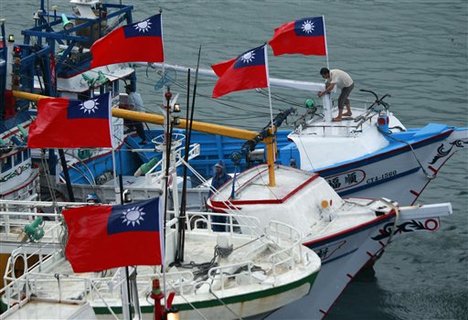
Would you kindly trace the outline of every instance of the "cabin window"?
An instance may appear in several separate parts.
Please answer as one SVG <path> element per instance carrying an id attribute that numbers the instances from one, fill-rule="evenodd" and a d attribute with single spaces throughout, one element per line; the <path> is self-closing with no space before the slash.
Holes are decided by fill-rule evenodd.
<path id="1" fill-rule="evenodd" d="M 11 156 L 7 156 L 9 157 L 5 157 L 2 161 L 2 172 L 5 172 L 12 168 L 12 161 Z"/>
<path id="2" fill-rule="evenodd" d="M 22 159 L 22 156 L 21 158 L 22 153 L 21 152 L 17 152 L 14 156 L 14 165 L 19 165 L 21 163 Z"/>
<path id="3" fill-rule="evenodd" d="M 23 149 L 23 161 L 30 158 L 29 153 L 29 149 L 25 149 L 24 151 Z"/>
<path id="4" fill-rule="evenodd" d="M 78 93 L 78 100 L 83 101 L 85 101 L 91 99 L 91 90 L 89 90 L 82 92 Z"/>

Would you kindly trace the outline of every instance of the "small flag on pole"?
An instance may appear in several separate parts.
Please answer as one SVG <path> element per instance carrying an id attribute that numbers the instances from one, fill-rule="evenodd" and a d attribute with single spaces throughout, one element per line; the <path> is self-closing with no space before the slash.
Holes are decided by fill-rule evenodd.
<path id="1" fill-rule="evenodd" d="M 274 35 L 269 42 L 275 56 L 286 54 L 293 54 L 314 55 L 327 56 L 326 36 L 324 18 L 323 17 L 309 17 L 286 23 L 275 29 Z"/>
<path id="2" fill-rule="evenodd" d="M 95 68 L 101 66 L 118 63 L 129 62 L 164 62 L 163 38 L 162 27 L 162 14 L 157 14 L 145 20 L 129 25 L 119 27 L 94 43 L 90 49 L 92 56 L 90 68 Z"/>
<path id="3" fill-rule="evenodd" d="M 212 65 L 212 68 L 219 78 L 213 90 L 212 98 L 217 98 L 234 91 L 238 91 L 247 89 L 262 88 L 268 87 L 268 79 L 266 63 L 266 45 L 261 46 L 247 51 L 235 58 L 216 64 Z"/>

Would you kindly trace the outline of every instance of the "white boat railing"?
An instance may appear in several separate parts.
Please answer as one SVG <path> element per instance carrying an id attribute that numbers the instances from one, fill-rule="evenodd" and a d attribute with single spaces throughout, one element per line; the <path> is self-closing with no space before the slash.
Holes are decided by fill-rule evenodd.
<path id="1" fill-rule="evenodd" d="M 268 225 L 265 231 L 276 243 L 280 244 L 287 240 L 290 245 L 279 251 L 273 254 L 269 258 L 272 264 L 273 272 L 276 273 L 276 269 L 282 266 L 286 266 L 288 268 L 293 268 L 298 263 L 308 262 L 309 261 L 304 261 L 302 243 L 303 236 L 300 231 L 289 225 L 278 221 L 272 220 Z"/>
<path id="2" fill-rule="evenodd" d="M 317 121 L 317 118 L 315 117 L 305 122 L 300 123 L 295 129 L 294 132 L 301 135 L 315 135 L 318 133 L 315 131 L 311 132 L 303 129 L 312 128 L 321 129 L 321 134 L 341 136 L 343 135 L 343 130 L 346 130 L 345 134 L 349 136 L 358 133 L 362 131 L 365 124 L 371 125 L 377 116 L 378 116 L 379 112 L 372 109 L 370 110 L 363 109 L 353 108 L 353 114 L 358 115 L 353 121 L 339 122 L 335 122 Z M 341 129 L 340 131 L 336 131 L 336 129 Z"/>
<path id="3" fill-rule="evenodd" d="M 32 222 L 39 217 L 44 218 L 40 226 L 40 227 L 44 229 L 44 237 L 50 243 L 60 243 L 59 238 L 62 231 L 60 226 L 61 226 L 62 217 L 61 212 L 64 207 L 87 205 L 86 203 L 58 202 L 33 201 L 15 200 L 0 200 L 0 226 L 3 227 L 1 239 L 7 240 L 13 229 L 19 229 L 23 230 L 26 225 Z M 17 240 L 18 243 L 22 242 L 27 245 L 38 241 L 25 242 Z M 42 212 L 44 211 L 53 211 L 51 212 Z"/>

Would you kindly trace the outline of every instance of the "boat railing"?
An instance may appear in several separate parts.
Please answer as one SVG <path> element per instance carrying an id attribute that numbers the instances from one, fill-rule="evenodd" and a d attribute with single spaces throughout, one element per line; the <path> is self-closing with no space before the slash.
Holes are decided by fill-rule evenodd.
<path id="1" fill-rule="evenodd" d="M 273 271 L 275 274 L 278 267 L 285 266 L 288 268 L 293 268 L 298 263 L 304 262 L 303 258 L 302 235 L 300 231 L 288 224 L 279 221 L 271 220 L 265 230 L 265 231 L 273 241 L 279 245 L 285 246 L 284 248 L 270 255 L 269 259 L 272 264 Z"/>
<path id="2" fill-rule="evenodd" d="M 106 277 L 92 276 L 87 275 L 82 277 L 65 273 L 61 273 L 58 266 L 63 264 L 65 259 L 61 250 L 56 251 L 44 257 L 40 253 L 40 249 L 28 256 L 39 255 L 39 260 L 34 264 L 30 266 L 28 271 L 17 277 L 12 272 L 11 268 L 14 264 L 9 260 L 7 265 L 9 276 L 5 276 L 5 287 L 0 290 L 0 296 L 2 297 L 7 309 L 4 313 L 0 315 L 0 319 L 3 319 L 20 307 L 32 300 L 56 302 L 72 304 L 81 304 L 87 301 L 100 301 L 108 308 L 110 313 L 115 315 L 108 302 L 109 300 L 120 300 L 120 290 L 116 290 L 115 278 L 110 276 Z"/>
<path id="3" fill-rule="evenodd" d="M 330 129 L 339 129 L 346 130 L 346 135 L 352 135 L 363 131 L 363 127 L 366 123 L 370 125 L 373 119 L 378 116 L 379 112 L 373 109 L 366 109 L 356 109 L 352 112 L 355 113 L 360 112 L 359 116 L 355 117 L 353 121 L 330 122 L 326 122 L 322 121 L 318 122 L 313 119 L 309 120 L 308 122 L 302 123 L 296 128 L 295 133 L 306 134 L 308 133 L 303 131 L 303 129 L 308 128 L 314 128 L 321 129 L 321 135 L 335 135 L 340 136 L 344 133 L 342 131 L 334 133 L 335 132 L 330 132 Z M 315 133 L 310 134 L 317 134 L 317 132 L 313 132 Z"/>
<path id="4" fill-rule="evenodd" d="M 211 268 L 208 272 L 209 281 L 207 281 L 210 285 L 210 290 L 218 290 L 225 291 L 225 284 L 229 281 L 233 281 L 237 282 L 242 281 L 247 277 L 248 284 L 252 284 L 256 279 L 257 283 L 260 280 L 253 278 L 253 271 L 255 264 L 251 261 L 243 261 L 238 263 L 220 266 Z"/>
<path id="5" fill-rule="evenodd" d="M 179 147 L 182 143 L 186 136 L 178 133 L 173 135 L 174 142 L 173 143 L 173 147 L 174 151 L 172 155 L 176 159 L 175 164 L 173 169 L 177 168 L 183 164 L 183 151 L 185 150 L 185 146 Z M 149 183 L 153 183 L 161 180 L 164 174 L 161 170 L 164 159 L 161 159 L 151 167 L 145 175 L 146 178 Z M 192 160 L 200 155 L 200 144 L 194 143 L 189 146 L 188 160 Z M 163 151 L 164 141 L 162 140 L 164 136 L 160 135 L 151 141 L 156 144 L 156 150 Z"/>
<path id="6" fill-rule="evenodd" d="M 186 229 L 189 231 L 201 230 L 205 229 L 212 230 L 214 226 L 224 227 L 225 232 L 234 233 L 240 233 L 240 230 L 243 230 L 243 233 L 250 234 L 259 235 L 263 233 L 263 231 L 260 225 L 260 220 L 256 217 L 237 214 L 227 213 L 203 212 L 187 211 L 186 214 L 187 217 L 186 222 Z M 225 219 L 225 222 L 214 222 L 212 217 L 220 217 Z"/>
<path id="7" fill-rule="evenodd" d="M 43 220 L 40 226 L 43 227 L 46 223 L 52 226 L 44 228 L 45 235 L 49 242 L 51 241 L 58 244 L 61 231 L 60 225 L 62 220 L 61 212 L 64 207 L 86 205 L 86 203 L 66 202 L 27 201 L 23 200 L 0 200 L 0 226 L 3 226 L 5 235 L 10 234 L 14 228 L 19 228 L 23 229 L 27 224 L 32 223 L 35 219 L 40 218 Z M 53 211 L 51 212 L 43 212 L 45 211 Z"/>
<path id="8" fill-rule="evenodd" d="M 22 212 L 10 211 L 0 211 L 0 226 L 4 228 L 4 235 L 1 237 L 6 241 L 17 242 L 21 245 L 30 245 L 39 242 L 56 243 L 60 243 L 60 236 L 63 232 L 61 218 L 61 214 L 59 213 Z M 32 224 L 37 218 L 48 219 L 42 221 L 38 227 L 45 232 L 42 237 L 35 239 L 29 239 L 28 243 L 28 235 L 24 231 L 27 226 Z M 21 233 L 15 237 L 17 239 L 10 239 L 8 235 L 12 235 L 14 230 L 18 231 L 21 230 Z M 22 235 L 22 239 L 19 237 Z"/>
<path id="9" fill-rule="evenodd" d="M 163 290 L 167 292 L 172 290 L 176 291 L 180 295 L 196 293 L 197 288 L 202 284 L 202 281 L 194 281 L 195 275 L 190 271 L 186 270 L 180 271 L 181 270 L 175 271 L 171 270 L 170 272 L 166 272 L 164 276 L 166 285 L 168 290 Z M 163 274 L 158 272 L 157 273 L 145 274 L 139 273 L 137 279 L 137 287 L 144 292 L 151 293 L 152 289 L 152 279 L 156 278 L 163 279 Z"/>
<path id="10" fill-rule="evenodd" d="M 31 252 L 27 250 L 23 246 L 14 250 L 7 261 L 3 282 L 4 286 L 0 291 L 0 295 L 7 307 L 7 311 L 11 308 L 20 307 L 29 301 L 32 296 L 37 296 L 37 287 L 30 281 L 34 274 L 32 270 L 38 268 L 39 271 L 47 262 L 47 265 L 52 265 L 58 261 L 60 257 L 57 254 L 57 250 L 52 253 L 44 250 L 44 245 Z M 15 269 L 18 265 L 23 266 L 22 270 Z M 0 317 L 5 316 L 4 312 Z M 16 276 L 18 272 L 20 275 Z"/>

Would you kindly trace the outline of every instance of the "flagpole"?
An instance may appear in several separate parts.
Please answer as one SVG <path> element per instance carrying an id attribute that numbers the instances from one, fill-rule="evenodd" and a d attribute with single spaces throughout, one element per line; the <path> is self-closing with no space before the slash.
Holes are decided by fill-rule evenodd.
<path id="1" fill-rule="evenodd" d="M 165 59 L 163 59 L 162 64 L 163 84 L 162 82 L 163 113 L 164 115 L 164 104 L 167 99 L 167 103 L 165 115 L 166 119 L 164 127 L 164 142 L 166 145 L 165 154 L 166 152 L 165 166 L 164 170 L 165 172 L 165 176 L 164 201 L 163 208 L 164 208 L 162 221 L 163 221 L 162 228 L 163 226 L 163 246 L 162 250 L 163 254 L 161 265 L 163 281 L 163 303 L 164 307 L 163 312 L 165 313 L 167 302 L 166 292 L 167 290 L 165 260 L 165 249 L 166 229 L 167 213 L 168 187 L 170 159 L 171 143 L 172 132 L 170 132 L 170 98 L 171 98 L 169 85 L 167 85 L 167 92 L 164 92 L 164 87 L 166 75 L 165 72 Z M 161 27 L 161 38 L 164 39 L 163 30 L 163 25 L 162 8 L 160 8 L 159 12 L 161 15 Z M 164 53 L 164 40 L 162 40 L 162 49 Z M 178 192 L 176 187 L 174 192 Z"/>
<path id="2" fill-rule="evenodd" d="M 325 21 L 325 17 L 326 16 L 322 15 L 323 25 L 324 33 L 325 45 L 326 55 L 326 59 L 327 69 L 330 69 L 329 64 L 328 50 L 327 39 L 326 26 Z"/>
<path id="3" fill-rule="evenodd" d="M 163 75 L 162 84 L 162 89 L 163 107 L 165 102 L 165 98 L 164 85 L 166 80 L 165 67 L 165 59 L 163 59 L 162 63 L 161 61 L 162 77 Z M 163 23 L 162 18 L 163 20 L 162 13 L 162 8 L 160 8 L 159 11 L 161 18 L 160 17 L 161 24 L 160 29 L 161 27 L 162 48 L 162 49 L 164 53 L 164 44 L 163 27 Z"/>
<path id="4" fill-rule="evenodd" d="M 272 105 L 270 84 L 269 77 L 269 69 L 268 64 L 267 47 L 264 43 L 264 49 L 265 63 L 267 79 L 268 93 L 270 114 L 271 132 L 265 140 L 266 145 L 267 149 L 267 159 L 269 179 L 269 186 L 273 188 L 276 184 L 274 170 L 274 164 L 276 161 L 276 156 L 275 137 L 274 137 L 276 129 L 274 125 L 273 118 L 273 114 Z"/>
<path id="5" fill-rule="evenodd" d="M 107 103 L 109 111 L 109 128 L 110 132 L 113 169 L 115 200 L 117 204 L 123 204 L 123 185 L 122 176 L 123 175 L 119 174 L 119 180 L 117 180 L 117 165 L 115 153 L 115 148 L 118 143 L 113 143 L 115 142 L 113 126 L 112 116 L 111 107 L 112 109 L 111 100 L 111 96 L 108 92 L 108 103 Z M 128 266 L 124 267 L 126 268 L 121 269 L 121 276 L 125 278 L 125 280 L 122 284 L 121 290 L 122 308 L 124 319 L 131 319 L 132 315 L 130 298 L 130 294 L 129 271 Z M 120 163 L 120 167 L 122 164 L 121 157 L 119 157 Z M 125 303 L 127 307 L 124 307 L 124 303 Z"/>
<path id="6" fill-rule="evenodd" d="M 271 92 L 269 78 L 269 72 L 268 61 L 267 48 L 265 43 L 264 48 L 264 52 L 266 71 L 267 80 L 268 92 L 269 103 L 270 115 L 270 121 L 272 130 L 273 132 L 273 114 L 272 105 Z"/>

